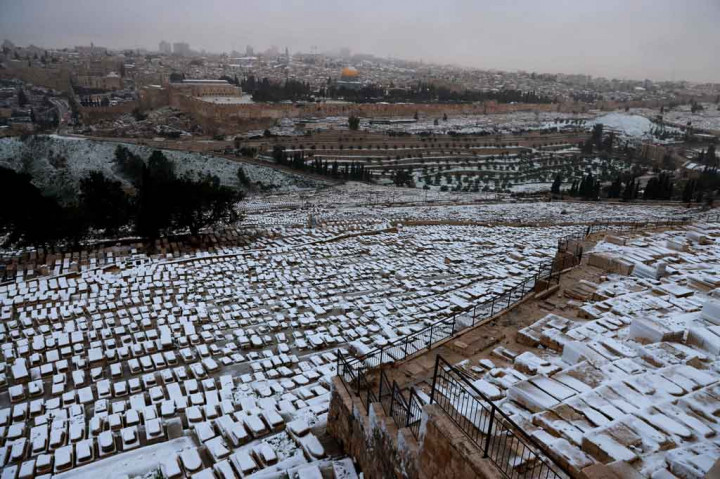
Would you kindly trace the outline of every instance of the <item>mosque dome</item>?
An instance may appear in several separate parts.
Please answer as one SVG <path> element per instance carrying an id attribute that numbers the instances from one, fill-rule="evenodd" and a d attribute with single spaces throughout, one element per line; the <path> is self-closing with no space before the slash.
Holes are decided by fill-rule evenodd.
<path id="1" fill-rule="evenodd" d="M 341 73 L 341 77 L 346 78 L 357 78 L 359 74 L 356 68 L 352 67 L 346 67 L 344 68 L 343 68 Z"/>

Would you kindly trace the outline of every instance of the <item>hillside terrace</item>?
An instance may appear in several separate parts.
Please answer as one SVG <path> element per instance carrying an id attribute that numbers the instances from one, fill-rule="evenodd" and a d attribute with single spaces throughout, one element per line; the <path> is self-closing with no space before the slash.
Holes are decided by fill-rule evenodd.
<path id="1" fill-rule="evenodd" d="M 303 154 L 308 168 L 318 160 L 332 167 L 335 163 L 341 168 L 345 165 L 362 164 L 376 181 L 390 181 L 397 170 L 410 171 L 415 185 L 432 189 L 457 188 L 469 191 L 506 189 L 511 186 L 552 182 L 557 174 L 561 174 L 566 182 L 592 172 L 594 176 L 609 179 L 630 167 L 630 162 L 612 157 L 604 158 L 581 155 L 578 145 L 587 140 L 587 132 L 544 134 L 473 136 L 434 136 L 392 137 L 363 133 L 349 134 L 323 133 L 309 138 L 285 137 L 272 141 L 250 142 L 261 150 L 261 158 L 273 163 L 274 148 L 281 145 L 290 158 L 296 154 Z"/>

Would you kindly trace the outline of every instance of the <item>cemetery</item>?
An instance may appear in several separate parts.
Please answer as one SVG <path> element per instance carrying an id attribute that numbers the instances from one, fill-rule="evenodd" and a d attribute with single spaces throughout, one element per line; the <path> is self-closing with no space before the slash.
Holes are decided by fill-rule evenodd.
<path id="1" fill-rule="evenodd" d="M 445 193 L 429 202 L 412 189 L 400 196 L 379 187 L 350 183 L 344 187 L 272 196 L 247 202 L 243 227 L 213 235 L 206 248 L 159 239 L 153 251 L 139 243 L 91 247 L 81 253 L 5 252 L 10 264 L 0 288 L 0 317 L 0 457 L 4 478 L 24 478 L 45 476 L 95 478 L 121 466 L 129 477 L 259 477 L 283 473 L 290 477 L 356 477 L 360 470 L 328 430 L 328 418 L 339 358 L 357 358 L 505 294 L 514 294 L 556 257 L 559 239 L 583 233 L 591 223 L 610 222 L 620 229 L 640 222 L 706 218 L 700 210 L 672 206 L 596 205 L 589 203 L 502 203 L 485 196 L 468 203 Z M 480 376 L 509 404 L 521 395 Z M 618 244 L 612 243 L 591 253 L 609 264 Z M 695 242 L 712 254 L 714 238 L 699 231 Z M 636 274 L 654 275 L 652 265 L 636 266 Z M 704 329 L 697 329 L 693 341 L 706 342 Z M 712 280 L 698 271 L 698 282 Z M 645 260 L 641 246 L 634 254 Z"/>
<path id="2" fill-rule="evenodd" d="M 399 357 L 381 353 L 379 363 L 370 352 L 356 360 L 342 359 L 331 405 L 333 434 L 362 458 L 356 436 L 346 428 L 351 424 L 394 449 L 400 464 L 383 465 L 382 474 L 401 466 L 419 477 L 430 477 L 449 467 L 454 478 L 469 474 L 486 477 L 489 462 L 506 477 L 601 477 L 702 478 L 717 475 L 720 450 L 717 442 L 719 406 L 720 300 L 717 296 L 720 225 L 714 221 L 650 231 L 606 231 L 587 238 L 581 265 L 563 272 L 557 287 L 541 291 L 476 327 L 456 332 L 445 341 L 415 349 Z M 350 407 L 361 416 L 350 420 L 342 414 Z M 361 464 L 378 475 L 378 469 L 360 459 Z"/>

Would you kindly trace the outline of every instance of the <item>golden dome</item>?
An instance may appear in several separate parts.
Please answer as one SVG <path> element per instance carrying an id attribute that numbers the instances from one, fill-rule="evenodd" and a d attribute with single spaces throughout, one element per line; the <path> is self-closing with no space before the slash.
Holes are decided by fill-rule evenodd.
<path id="1" fill-rule="evenodd" d="M 342 69 L 341 76 L 344 77 L 357 77 L 359 73 L 358 72 L 354 67 L 346 67 Z"/>

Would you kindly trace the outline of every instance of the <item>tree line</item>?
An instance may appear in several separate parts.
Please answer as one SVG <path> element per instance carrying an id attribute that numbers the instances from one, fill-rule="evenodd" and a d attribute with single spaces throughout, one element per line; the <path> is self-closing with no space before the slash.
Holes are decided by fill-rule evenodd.
<path id="1" fill-rule="evenodd" d="M 371 181 L 371 175 L 369 171 L 362 162 L 354 162 L 339 164 L 337 160 L 331 163 L 319 158 L 307 157 L 313 161 L 306 161 L 305 152 L 301 150 L 293 151 L 287 151 L 285 147 L 280 145 L 275 145 L 272 154 L 273 158 L 278 164 L 288 166 L 295 169 L 307 171 L 312 173 L 346 180 L 361 181 Z"/>
<path id="2" fill-rule="evenodd" d="M 108 238 L 133 233 L 152 241 L 161 235 L 176 232 L 189 232 L 194 235 L 204 228 L 234 222 L 239 219 L 235 204 L 242 199 L 242 192 L 221 185 L 218 177 L 207 175 L 197 179 L 189 174 L 179 176 L 175 173 L 174 166 L 161 151 L 154 151 L 146 161 L 123 146 L 117 146 L 114 162 L 120 173 L 133 186 L 129 190 L 121 182 L 109 178 L 99 171 L 93 171 L 80 180 L 78 194 L 69 202 L 61 203 L 57 198 L 43 194 L 32 182 L 31 175 L 0 167 L 0 199 L 5 207 L 0 210 L 0 233 L 6 235 L 5 244 L 48 246 L 62 243 L 77 244 L 84 239 L 95 236 Z"/>
<path id="3" fill-rule="evenodd" d="M 673 177 L 672 173 L 662 172 L 650 178 L 641 190 L 639 179 L 628 173 L 622 173 L 617 175 L 610 185 L 602 187 L 600 181 L 590 173 L 584 176 L 579 180 L 575 179 L 567 190 L 561 191 L 562 176 L 558 174 L 551 187 L 551 193 L 555 195 L 567 195 L 588 200 L 595 200 L 605 197 L 609 199 L 621 199 L 627 201 L 639 199 L 668 201 L 673 200 L 679 200 L 685 203 L 695 202 L 712 204 L 714 197 L 720 189 L 720 176 L 716 168 L 706 168 L 698 175 L 684 180 L 684 182 Z M 676 184 L 680 182 L 681 190 Z"/>
<path id="4" fill-rule="evenodd" d="M 612 152 L 616 135 L 612 131 L 608 134 L 604 136 L 604 125 L 599 123 L 594 125 L 590 136 L 581 146 L 581 151 L 585 154 L 593 154 L 594 151 L 608 153 Z"/>
<path id="5" fill-rule="evenodd" d="M 300 101 L 305 101 L 309 100 L 312 93 L 309 83 L 299 81 L 292 79 L 287 79 L 283 82 L 273 82 L 266 78 L 259 80 L 254 77 L 254 75 L 249 75 L 239 83 L 243 91 L 252 95 L 252 101 L 261 102 Z"/>
<path id="6" fill-rule="evenodd" d="M 717 168 L 719 165 L 718 158 L 716 155 L 716 148 L 714 144 L 711 144 L 706 150 L 702 150 L 699 152 L 697 160 L 699 164 L 703 165 L 710 168 Z"/>
<path id="7" fill-rule="evenodd" d="M 386 88 L 377 84 L 367 84 L 357 88 L 347 87 L 328 78 L 326 85 L 314 90 L 309 83 L 289 78 L 283 81 L 273 81 L 266 78 L 259 79 L 251 74 L 241 80 L 226 75 L 220 78 L 240 86 L 244 92 L 251 94 L 254 101 L 261 102 L 302 101 L 314 101 L 319 98 L 340 99 L 360 103 L 388 102 L 393 103 L 403 102 L 426 103 L 468 103 L 494 100 L 500 103 L 552 103 L 555 99 L 539 94 L 534 91 L 525 91 L 512 89 L 496 91 L 472 90 L 458 90 L 423 82 L 419 82 L 407 88 Z"/>
<path id="8" fill-rule="evenodd" d="M 353 89 L 333 83 L 319 91 L 320 96 L 336 99 L 342 99 L 359 103 L 385 102 L 394 103 L 406 102 L 411 103 L 467 103 L 487 101 L 496 101 L 500 103 L 552 103 L 554 99 L 538 94 L 534 91 L 525 91 L 512 89 L 495 91 L 473 90 L 455 90 L 422 82 L 407 88 L 387 88 L 374 84 L 365 85 L 358 89 Z"/>

